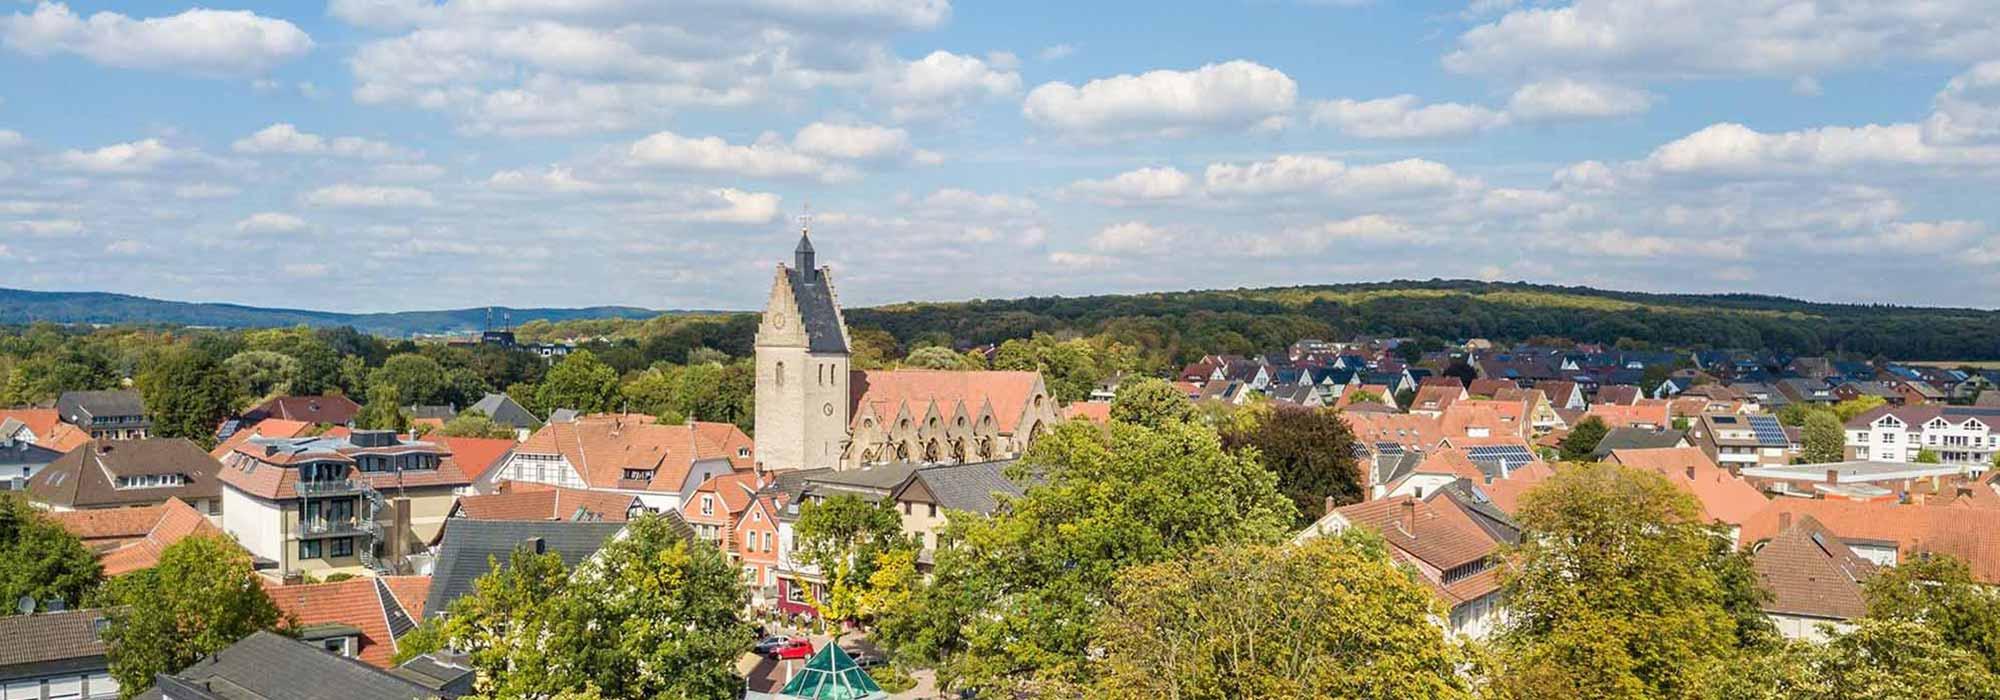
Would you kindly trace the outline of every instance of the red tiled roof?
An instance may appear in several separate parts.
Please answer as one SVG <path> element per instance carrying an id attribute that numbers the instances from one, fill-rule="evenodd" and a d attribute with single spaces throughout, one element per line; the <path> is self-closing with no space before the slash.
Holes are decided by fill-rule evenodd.
<path id="1" fill-rule="evenodd" d="M 10 418 L 20 421 L 38 438 L 38 444 L 49 447 L 46 443 L 54 437 L 58 425 L 62 425 L 59 412 L 53 408 L 0 408 L 0 423 Z"/>
<path id="2" fill-rule="evenodd" d="M 314 425 L 310 423 L 276 418 L 269 418 L 253 424 L 241 427 L 227 439 L 220 442 L 209 454 L 219 460 L 254 437 L 281 438 L 291 438 L 305 435 Z"/>
<path id="3" fill-rule="evenodd" d="M 428 575 L 381 576 L 393 596 L 413 620 L 421 620 L 424 612 L 423 608 L 432 582 L 432 577 Z"/>
<path id="4" fill-rule="evenodd" d="M 1502 389 L 1519 388 L 1519 384 L 1511 380 L 1491 378 L 1479 378 L 1474 380 L 1467 386 L 1467 390 L 1471 395 L 1493 397 Z"/>
<path id="5" fill-rule="evenodd" d="M 1780 530 L 1781 516 L 1789 514 L 1793 522 L 1810 515 L 1843 540 L 1877 540 L 1895 543 L 1903 560 L 1925 553 L 1950 554 L 1966 561 L 1977 579 L 1988 584 L 2000 583 L 2000 509 L 1938 506 L 1841 500 L 1782 498 L 1771 500 L 1766 507 L 1743 524 L 1739 540 L 1746 546 L 1774 537 Z"/>
<path id="6" fill-rule="evenodd" d="M 641 489 L 658 492 L 679 492 L 696 461 L 725 458 L 735 470 L 751 468 L 755 453 L 750 438 L 732 424 L 696 422 L 690 425 L 657 425 L 650 416 L 641 421 L 622 416 L 592 416 L 569 422 L 549 422 L 514 449 L 516 453 L 560 455 L 576 468 L 586 484 L 593 488 Z M 623 479 L 627 469 L 651 472 L 650 482 L 637 483 Z"/>
<path id="7" fill-rule="evenodd" d="M 978 416 L 988 403 L 1000 433 L 1013 433 L 1034 396 L 1041 378 L 1038 371 L 963 371 L 902 369 L 856 371 L 851 373 L 852 418 L 859 421 L 862 406 L 870 406 L 882 420 L 892 420 L 901 406 L 907 405 L 914 417 L 921 419 L 929 404 L 935 402 L 941 416 L 948 420 L 956 417 L 961 403 L 970 419 Z"/>
<path id="8" fill-rule="evenodd" d="M 1410 406 L 1410 410 L 1435 411 L 1445 411 L 1455 402 L 1465 397 L 1467 393 L 1465 389 L 1454 382 L 1448 385 L 1428 385 L 1420 386 Z"/>
<path id="9" fill-rule="evenodd" d="M 240 445 L 225 458 L 216 476 L 219 480 L 248 494 L 272 500 L 297 498 L 298 469 L 293 466 L 309 462 L 348 463 L 348 477 L 366 482 L 375 489 L 467 486 L 472 482 L 461 469 L 448 443 L 403 443 L 389 448 L 343 448 L 341 452 L 313 451 L 309 452 L 269 454 L 251 444 Z M 376 472 L 363 472 L 353 466 L 353 455 L 398 452 L 423 452 L 440 454 L 437 469 Z M 334 431 L 330 430 L 321 437 L 334 437 Z"/>
<path id="10" fill-rule="evenodd" d="M 1773 595 L 1762 607 L 1765 611 L 1834 619 L 1852 619 L 1867 614 L 1862 583 L 1875 572 L 1873 564 L 1853 551 L 1814 517 L 1806 515 L 1758 549 L 1753 557 L 1753 567 L 1765 589 Z"/>
<path id="11" fill-rule="evenodd" d="M 1753 486 L 1716 465 L 1699 447 L 1620 449 L 1611 451 L 1608 461 L 1656 472 L 1680 489 L 1694 495 L 1709 519 L 1739 526 L 1754 516 L 1768 504 L 1769 500 Z"/>
<path id="12" fill-rule="evenodd" d="M 1432 417 L 1397 413 L 1370 413 L 1350 411 L 1342 411 L 1339 415 L 1348 423 L 1357 440 L 1369 445 L 1379 442 L 1391 442 L 1408 447 L 1430 448 L 1445 436 L 1441 419 Z"/>
<path id="13" fill-rule="evenodd" d="M 224 536 L 222 532 L 201 513 L 177 498 L 171 498 L 162 504 L 140 507 L 51 512 L 47 514 L 60 525 L 98 551 L 105 575 L 115 576 L 155 565 L 161 552 L 168 546 L 192 535 Z"/>
<path id="14" fill-rule="evenodd" d="M 1109 423 L 1110 402 L 1090 401 L 1073 403 L 1064 406 L 1062 414 L 1065 420 L 1085 420 L 1097 423 Z"/>
<path id="15" fill-rule="evenodd" d="M 539 521 L 552 520 L 572 520 L 579 510 L 593 514 L 603 521 L 622 522 L 628 520 L 628 513 L 638 497 L 630 494 L 573 489 L 543 485 L 547 488 L 514 490 L 492 494 L 460 497 L 457 502 L 458 515 L 474 520 Z"/>
<path id="16" fill-rule="evenodd" d="M 437 436 L 450 450 L 459 468 L 469 480 L 477 481 L 492 469 L 500 465 L 515 447 L 517 442 L 507 439 Z"/>
<path id="17" fill-rule="evenodd" d="M 1593 406 L 1601 404 L 1631 405 L 1643 395 L 1639 387 L 1628 385 L 1611 385 L 1600 387 L 1596 394 Z"/>
<path id="18" fill-rule="evenodd" d="M 246 412 L 252 415 L 261 413 L 273 417 L 312 423 L 345 424 L 352 422 L 361 409 L 359 404 L 343 396 L 288 396 L 272 398 Z"/>
<path id="19" fill-rule="evenodd" d="M 1629 426 L 1638 427 L 1647 425 L 1658 426 L 1666 426 L 1671 425 L 1668 400 L 1639 399 L 1632 405 L 1598 403 L 1591 405 L 1587 411 L 1586 416 L 1597 416 L 1609 427 Z"/>
<path id="20" fill-rule="evenodd" d="M 279 585 L 266 582 L 266 591 L 281 612 L 291 616 L 302 627 L 334 623 L 348 625 L 361 632 L 356 658 L 379 668 L 388 668 L 396 650 L 375 578 L 359 577 L 330 583 Z"/>

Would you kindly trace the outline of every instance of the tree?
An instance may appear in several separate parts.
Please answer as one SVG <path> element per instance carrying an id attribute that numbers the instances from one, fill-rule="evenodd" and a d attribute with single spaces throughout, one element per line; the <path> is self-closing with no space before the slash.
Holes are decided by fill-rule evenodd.
<path id="1" fill-rule="evenodd" d="M 1938 454 L 1928 448 L 1919 448 L 1918 452 L 1912 459 L 1912 463 L 1925 464 L 1940 464 L 1941 460 Z"/>
<path id="2" fill-rule="evenodd" d="M 1366 483 L 1355 455 L 1356 440 L 1346 421 L 1335 410 L 1269 406 L 1254 412 L 1255 418 L 1246 429 L 1223 431 L 1222 436 L 1224 447 L 1231 450 L 1253 449 L 1257 460 L 1277 477 L 1277 489 L 1291 500 L 1298 515 L 1294 525 L 1304 527 L 1325 514 L 1329 498 L 1336 506 L 1359 502 L 1366 494 Z"/>
<path id="3" fill-rule="evenodd" d="M 947 370 L 965 370 L 965 356 L 955 352 L 948 348 L 937 346 L 926 346 L 914 350 L 902 361 L 905 366 L 916 368 Z"/>
<path id="4" fill-rule="evenodd" d="M 942 662 L 940 678 L 955 685 L 1000 689 L 1081 683 L 1085 678 L 1089 635 L 1120 569 L 1186 555 L 1212 545 L 1230 546 L 1277 542 L 1285 535 L 1293 517 L 1291 505 L 1275 488 L 1276 477 L 1250 457 L 1224 451 L 1213 429 L 1195 422 L 1170 421 L 1153 428 L 1115 421 L 1105 426 L 1075 422 L 1062 424 L 1036 442 L 1010 474 L 1010 478 L 1042 482 L 989 517 L 960 514 L 952 519 L 943 538 L 953 545 L 937 549 L 933 581 L 910 607 L 880 622 L 881 639 L 905 658 Z"/>
<path id="5" fill-rule="evenodd" d="M 1193 404 L 1183 392 L 1167 382 L 1159 379 L 1144 378 L 1123 381 L 1115 392 L 1109 414 L 1111 420 L 1148 427 L 1158 427 L 1168 421 L 1188 421 L 1194 416 Z"/>
<path id="6" fill-rule="evenodd" d="M 443 367 L 430 357 L 414 353 L 405 353 L 389 357 L 381 366 L 368 373 L 365 389 L 370 393 L 378 385 L 392 385 L 398 388 L 400 399 L 410 405 L 436 405 L 444 403 L 446 391 L 446 373 Z"/>
<path id="7" fill-rule="evenodd" d="M 487 438 L 514 438 L 516 434 L 514 428 L 496 423 L 482 412 L 477 410 L 468 410 L 458 414 L 444 424 L 439 431 L 442 435 L 452 437 Z"/>
<path id="8" fill-rule="evenodd" d="M 552 367 L 536 390 L 536 404 L 546 410 L 569 408 L 585 413 L 596 413 L 617 410 L 616 402 L 619 388 L 617 372 L 602 362 L 590 350 L 576 350 Z"/>
<path id="9" fill-rule="evenodd" d="M 249 350 L 233 355 L 222 364 L 235 381 L 243 395 L 255 399 L 289 394 L 293 383 L 299 374 L 300 364 L 298 360 L 282 353 L 268 350 Z"/>
<path id="10" fill-rule="evenodd" d="M 107 587 L 106 613 L 109 624 L 102 633 L 110 672 L 128 698 L 150 687 L 157 674 L 178 672 L 209 654 L 214 653 L 259 630 L 277 630 L 288 625 L 259 582 L 248 554 L 233 542 L 222 537 L 199 535 L 185 538 L 164 549 L 156 566 L 121 576 Z"/>
<path id="11" fill-rule="evenodd" d="M 341 371 L 341 356 L 323 343 L 313 340 L 300 343 L 291 355 L 297 360 L 297 367 L 291 382 L 290 391 L 299 395 L 321 395 L 342 390 Z"/>
<path id="12" fill-rule="evenodd" d="M 1982 661 L 1991 672 L 2000 674 L 2000 595 L 1975 579 L 1965 561 L 1947 555 L 1931 555 L 1904 561 L 1894 567 L 1883 567 L 1865 583 L 1869 618 L 1922 624 L 1936 631 L 1941 641 Z"/>
<path id="13" fill-rule="evenodd" d="M 1839 402 L 1833 406 L 1832 410 L 1842 424 L 1863 413 L 1886 404 L 1886 400 L 1882 396 L 1868 395 L 1862 395 L 1855 398 Z"/>
<path id="14" fill-rule="evenodd" d="M 1801 459 L 1804 463 L 1813 464 L 1829 463 L 1842 461 L 1845 457 L 1846 434 L 1840 420 L 1830 411 L 1812 411 L 1806 416 L 1801 433 L 1803 445 Z"/>
<path id="15" fill-rule="evenodd" d="M 408 420 L 402 409 L 402 395 L 398 386 L 391 384 L 375 384 L 369 388 L 365 403 L 355 418 L 356 427 L 365 429 L 402 431 L 408 427 Z"/>
<path id="16" fill-rule="evenodd" d="M 190 348 L 174 348 L 166 351 L 142 372 L 136 383 L 141 391 L 151 423 L 149 434 L 155 437 L 184 438 L 195 441 L 206 449 L 214 445 L 217 426 L 236 410 L 237 385 L 226 370 L 210 355 Z"/>
<path id="17" fill-rule="evenodd" d="M 1087 696 L 1112 699 L 1193 698 L 1471 698 L 1470 683 L 1458 669 L 1470 659 L 1431 619 L 1447 614 L 1431 592 L 1389 558 L 1379 538 L 1351 529 L 1341 536 L 1318 538 L 1300 545 L 1211 548 L 1193 556 L 1127 569 L 1119 574 L 1114 595 L 1095 628 L 1093 646 L 1103 649 L 1103 660 L 1094 664 L 1094 686 Z"/>
<path id="18" fill-rule="evenodd" d="M 1414 389 L 1406 387 L 1396 393 L 1394 399 L 1399 410 L 1406 412 L 1416 399 L 1416 393 Z"/>
<path id="19" fill-rule="evenodd" d="M 794 528 L 794 556 L 796 560 L 818 568 L 829 580 L 831 600 L 819 602 L 834 609 L 822 611 L 829 620 L 849 620 L 861 615 L 861 594 L 868 586 L 880 558 L 894 551 L 915 549 L 901 531 L 902 521 L 893 503 L 885 499 L 873 504 L 851 494 L 839 494 L 816 503 L 803 504 Z"/>
<path id="20" fill-rule="evenodd" d="M 1745 572 L 1744 560 L 1718 557 L 1725 536 L 1702 523 L 1697 502 L 1655 473 L 1611 464 L 1568 465 L 1525 495 L 1515 515 L 1524 530 L 1505 580 L 1510 615 L 1496 642 L 1499 666 L 1494 688 L 1504 697 L 1691 698 L 1709 696 L 1744 652 L 1741 638 L 1760 636 L 1738 629 L 1749 621 L 1740 613 L 1761 594 L 1741 587 L 1755 577 Z"/>
<path id="21" fill-rule="evenodd" d="M 17 614 L 16 601 L 26 597 L 35 601 L 37 609 L 46 609 L 50 601 L 60 601 L 65 608 L 77 608 L 102 579 L 101 568 L 94 553 L 75 536 L 28 503 L 26 499 L 14 494 L 0 494 L 0 604 L 5 606 L 0 615 Z"/>
<path id="22" fill-rule="evenodd" d="M 648 515 L 631 522 L 624 536 L 611 542 L 572 573 L 564 568 L 558 556 L 517 549 L 506 567 L 479 579 L 472 594 L 453 603 L 442 632 L 453 648 L 467 650 L 482 695 L 490 697 L 557 697 L 580 688 L 605 698 L 740 698 L 743 682 L 735 673 L 735 661 L 751 647 L 753 631 L 736 616 L 748 600 L 735 569 L 714 546 L 692 545 L 678 536 L 666 518 Z"/>
<path id="23" fill-rule="evenodd" d="M 455 407 L 463 407 L 475 404 L 491 390 L 491 386 L 474 370 L 461 367 L 448 370 L 445 376 L 445 386 L 442 392 L 443 403 Z"/>
<path id="24" fill-rule="evenodd" d="M 1559 443 L 1561 458 L 1565 461 L 1586 461 L 1592 458 L 1594 451 L 1607 433 L 1608 429 L 1602 419 L 1596 416 L 1588 416 L 1581 420 Z"/>
<path id="25" fill-rule="evenodd" d="M 1855 621 L 1855 629 L 1835 637 L 1823 645 L 1797 644 L 1770 666 L 1778 671 L 1775 696 L 1787 700 L 1817 700 L 1828 698 L 2000 698 L 2000 681 L 1990 669 L 1991 660 L 1946 643 L 1934 628 L 1913 621 L 1876 619 L 1871 616 Z"/>
<path id="26" fill-rule="evenodd" d="M 1464 360 L 1455 360 L 1441 372 L 1442 376 L 1458 379 L 1464 386 L 1470 386 L 1472 382 L 1478 378 L 1478 371 Z"/>

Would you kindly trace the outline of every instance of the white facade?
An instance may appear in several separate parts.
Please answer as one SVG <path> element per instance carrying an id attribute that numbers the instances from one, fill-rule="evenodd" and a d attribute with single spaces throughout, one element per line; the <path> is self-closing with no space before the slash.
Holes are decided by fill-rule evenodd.
<path id="1" fill-rule="evenodd" d="M 286 561 L 284 526 L 286 514 L 279 504 L 247 494 L 228 484 L 223 484 L 221 499 L 224 503 L 222 529 L 234 538 L 247 550 L 257 557 L 279 562 Z"/>
<path id="2" fill-rule="evenodd" d="M 755 380 L 754 425 L 759 465 L 770 470 L 838 467 L 848 439 L 851 413 L 849 341 L 827 267 L 816 267 L 810 245 L 802 238 L 793 267 L 777 267 L 768 301 L 755 337 Z M 814 352 L 806 313 L 831 313 L 832 319 L 816 319 L 820 323 L 833 324 L 839 335 L 838 352 Z M 804 296 L 822 295 L 832 303 L 802 310 L 802 301 L 794 291 L 793 276 L 800 277 Z"/>
<path id="3" fill-rule="evenodd" d="M 1891 462 L 1912 462 L 1921 450 L 1927 450 L 1936 455 L 1942 464 L 1958 465 L 1977 476 L 1992 467 L 1995 452 L 2000 452 L 2000 433 L 1993 430 L 1992 425 L 2000 425 L 2000 420 L 1990 416 L 1938 415 L 1923 419 L 1913 426 L 1891 411 L 1882 415 L 1862 427 L 1848 427 L 1846 431 L 1849 451 L 1857 459 Z"/>

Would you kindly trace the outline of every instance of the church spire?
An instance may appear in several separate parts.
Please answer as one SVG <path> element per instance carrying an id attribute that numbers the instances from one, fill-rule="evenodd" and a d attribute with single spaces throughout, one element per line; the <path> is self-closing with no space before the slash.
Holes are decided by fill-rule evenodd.
<path id="1" fill-rule="evenodd" d="M 801 236 L 795 251 L 795 267 L 800 273 L 804 279 L 811 279 L 816 271 L 815 253 L 809 237 L 810 213 L 800 216 L 801 224 Z"/>

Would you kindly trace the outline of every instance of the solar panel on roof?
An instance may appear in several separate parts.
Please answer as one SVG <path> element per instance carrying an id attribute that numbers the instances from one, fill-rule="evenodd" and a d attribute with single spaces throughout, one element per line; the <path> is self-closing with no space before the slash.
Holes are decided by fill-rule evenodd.
<path id="1" fill-rule="evenodd" d="M 1517 464 L 1532 461 L 1533 456 L 1525 447 L 1517 445 L 1494 445 L 1490 446 L 1474 446 L 1467 450 L 1468 457 L 1475 461 L 1504 461 L 1510 464 Z"/>
<path id="2" fill-rule="evenodd" d="M 1781 424 L 1775 416 L 1748 416 L 1749 423 L 1760 446 L 1773 447 L 1782 447 L 1790 444 Z"/>

